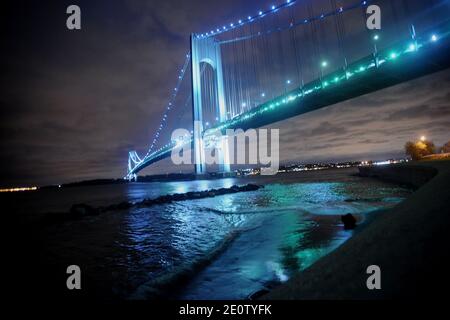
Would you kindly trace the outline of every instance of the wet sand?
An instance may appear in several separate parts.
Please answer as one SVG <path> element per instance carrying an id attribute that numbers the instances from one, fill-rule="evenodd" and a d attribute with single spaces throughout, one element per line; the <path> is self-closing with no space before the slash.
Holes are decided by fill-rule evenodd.
<path id="1" fill-rule="evenodd" d="M 423 184 L 407 199 L 393 208 L 380 213 L 375 220 L 341 246 L 283 284 L 262 297 L 262 299 L 378 299 L 407 298 L 444 299 L 437 289 L 446 290 L 450 284 L 447 261 L 450 257 L 449 243 L 450 221 L 450 161 L 441 161 L 417 162 L 376 168 L 376 177 L 411 185 Z M 378 265 L 381 269 L 381 290 L 368 290 L 365 282 L 369 276 L 365 271 L 369 265 Z M 428 182 L 431 170 L 437 172 Z"/>

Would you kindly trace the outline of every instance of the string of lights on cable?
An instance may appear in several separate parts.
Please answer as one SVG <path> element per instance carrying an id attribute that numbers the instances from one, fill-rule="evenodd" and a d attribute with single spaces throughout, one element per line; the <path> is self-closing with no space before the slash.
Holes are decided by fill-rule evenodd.
<path id="1" fill-rule="evenodd" d="M 274 14 L 280 11 L 285 8 L 289 7 L 301 1 L 297 0 L 287 0 L 283 3 L 278 5 L 272 5 L 269 10 L 263 11 L 259 10 L 257 14 L 252 16 L 251 14 L 244 19 L 240 19 L 236 22 L 232 22 L 228 25 L 225 25 L 220 27 L 214 28 L 207 32 L 197 34 L 196 37 L 199 38 L 207 38 L 221 34 L 227 32 L 231 30 L 236 29 L 254 22 L 263 18 L 269 15 Z M 341 7 L 337 10 L 322 14 L 316 17 L 312 17 L 301 21 L 294 26 L 310 23 L 316 20 L 324 18 L 328 16 L 345 12 L 345 11 L 355 9 L 355 7 L 361 7 L 368 6 L 371 0 L 365 0 L 356 5 L 345 7 Z"/>
<path id="2" fill-rule="evenodd" d="M 174 107 L 174 102 L 180 89 L 183 80 L 190 62 L 190 57 L 191 59 L 190 53 L 186 53 L 185 60 L 183 66 L 180 71 L 178 77 L 176 86 L 173 89 L 169 100 L 167 105 L 166 105 L 164 113 L 160 123 L 155 133 L 150 147 L 145 157 L 147 157 L 151 153 L 159 138 L 161 132 L 164 127 L 167 120 L 169 111 Z"/>

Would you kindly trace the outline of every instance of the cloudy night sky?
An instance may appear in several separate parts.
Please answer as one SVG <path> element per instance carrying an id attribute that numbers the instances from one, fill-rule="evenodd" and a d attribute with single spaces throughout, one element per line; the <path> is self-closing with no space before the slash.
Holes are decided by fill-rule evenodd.
<path id="1" fill-rule="evenodd" d="M 0 186 L 35 185 L 55 184 L 94 178 L 122 177 L 125 173 L 129 149 L 144 153 L 160 120 L 168 98 L 189 45 L 189 35 L 254 12 L 257 7 L 269 7 L 270 1 L 216 0 L 202 1 L 198 0 L 184 1 L 176 0 L 154 1 L 123 0 L 117 1 L 55 1 L 51 5 L 41 1 L 19 1 L 2 3 L 0 28 L 2 43 L 0 83 L 1 137 L 0 143 L 1 149 Z M 425 135 L 434 141 L 436 145 L 441 145 L 450 139 L 450 71 L 442 72 L 271 125 L 272 128 L 280 128 L 280 154 L 282 162 L 309 162 L 319 160 L 364 160 L 403 156 L 403 147 L 406 141 Z M 69 31 L 66 27 L 66 7 L 71 4 L 80 5 L 82 13 L 82 31 Z M 145 174 L 179 171 L 166 160 L 144 170 Z"/>

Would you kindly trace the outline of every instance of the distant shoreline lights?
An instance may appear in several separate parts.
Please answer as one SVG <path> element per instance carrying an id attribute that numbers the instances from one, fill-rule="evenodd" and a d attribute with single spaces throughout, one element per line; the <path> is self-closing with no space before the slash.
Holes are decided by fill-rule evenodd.
<path id="1" fill-rule="evenodd" d="M 38 187 L 34 186 L 32 187 L 22 187 L 8 188 L 0 189 L 0 192 L 13 192 L 30 191 L 34 191 L 38 190 Z"/>

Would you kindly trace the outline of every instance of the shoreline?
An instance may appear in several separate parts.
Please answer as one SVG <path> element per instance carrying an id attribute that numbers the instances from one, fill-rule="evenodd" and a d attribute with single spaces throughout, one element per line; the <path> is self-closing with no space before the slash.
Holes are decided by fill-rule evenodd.
<path id="1" fill-rule="evenodd" d="M 360 170 L 362 176 L 374 177 L 388 181 L 412 186 L 417 189 L 411 196 L 394 207 L 379 213 L 375 219 L 338 248 L 320 259 L 311 266 L 261 297 L 261 299 L 287 300 L 292 299 L 322 299 L 326 300 L 347 299 L 433 298 L 438 292 L 435 288 L 448 286 L 450 280 L 445 277 L 447 270 L 443 264 L 450 256 L 447 245 L 448 241 L 447 233 L 450 226 L 450 210 L 446 200 L 450 194 L 450 160 L 442 161 L 427 161 L 379 167 L 365 167 Z M 369 276 L 366 272 L 366 268 L 371 265 L 378 265 L 381 270 L 381 290 L 367 290 L 366 281 Z"/>

